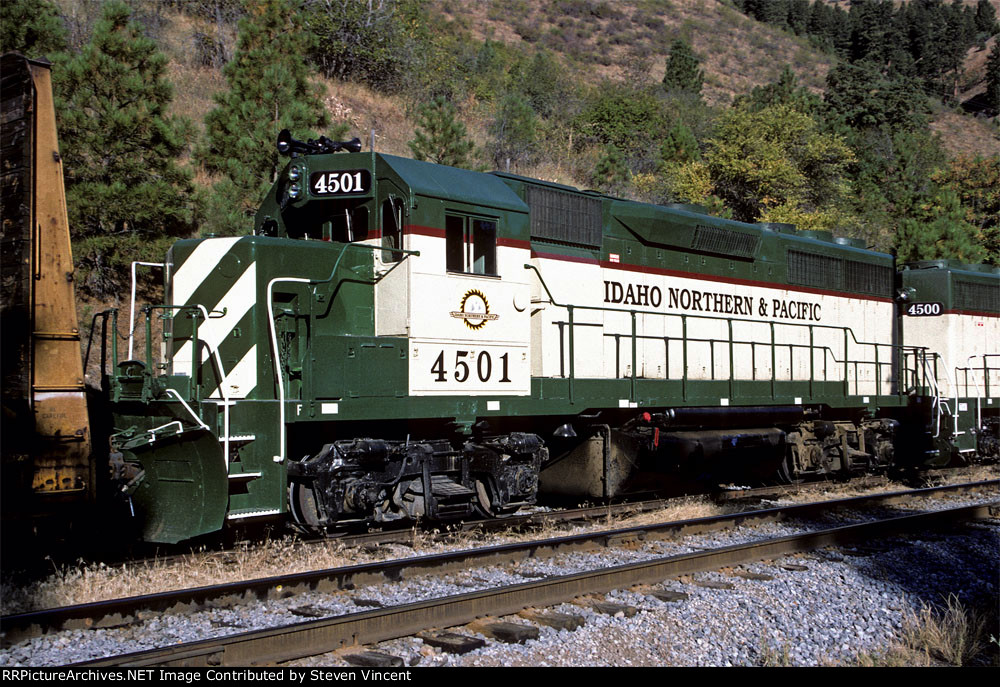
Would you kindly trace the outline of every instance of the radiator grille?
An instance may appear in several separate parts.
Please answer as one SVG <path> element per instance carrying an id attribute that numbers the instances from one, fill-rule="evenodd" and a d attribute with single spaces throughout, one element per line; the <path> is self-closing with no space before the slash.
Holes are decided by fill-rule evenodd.
<path id="1" fill-rule="evenodd" d="M 846 289 L 850 291 L 861 292 L 886 297 L 892 297 L 893 279 L 893 270 L 888 266 L 878 265 L 862 262 L 849 260 L 845 262 L 846 272 Z"/>
<path id="2" fill-rule="evenodd" d="M 832 289 L 843 289 L 843 259 L 805 252 L 789 250 L 787 255 L 788 279 L 790 283 L 801 285 Z"/>
<path id="3" fill-rule="evenodd" d="M 600 248 L 602 235 L 602 208 L 600 199 L 570 193 L 554 189 L 528 185 L 526 189 L 526 201 L 531 211 L 531 237 L 541 239 Z"/>
<path id="4" fill-rule="evenodd" d="M 992 285 L 955 280 L 955 306 L 961 310 L 970 310 L 995 313 L 1000 313 L 1000 285 Z"/>
<path id="5" fill-rule="evenodd" d="M 694 250 L 745 258 L 750 258 L 755 254 L 760 240 L 759 236 L 713 226 L 697 225 L 694 240 L 692 246 Z"/>

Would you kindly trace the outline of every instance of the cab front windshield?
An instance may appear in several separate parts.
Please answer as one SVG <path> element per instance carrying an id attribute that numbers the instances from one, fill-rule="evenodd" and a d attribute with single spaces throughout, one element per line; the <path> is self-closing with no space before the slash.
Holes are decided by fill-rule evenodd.
<path id="1" fill-rule="evenodd" d="M 369 223 L 370 213 L 365 199 L 312 202 L 301 209 L 289 209 L 284 219 L 288 237 L 295 238 L 341 242 L 345 243 L 363 241 L 369 238 L 370 228 Z"/>

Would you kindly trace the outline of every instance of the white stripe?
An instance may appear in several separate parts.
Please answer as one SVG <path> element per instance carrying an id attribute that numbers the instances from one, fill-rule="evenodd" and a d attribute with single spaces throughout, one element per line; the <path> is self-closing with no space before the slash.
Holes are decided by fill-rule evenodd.
<path id="1" fill-rule="evenodd" d="M 218 311 L 226 310 L 225 317 L 210 317 L 207 321 L 199 322 L 198 337 L 207 347 L 209 351 L 215 350 L 253 305 L 256 299 L 256 264 L 254 261 L 244 272 L 222 299 L 212 309 Z M 192 370 L 193 346 L 190 338 L 173 357 L 173 373 L 193 376 Z"/>
<path id="2" fill-rule="evenodd" d="M 257 366 L 256 343 L 250 350 L 227 375 L 223 383 L 230 399 L 245 398 L 254 390 L 257 384 Z M 209 397 L 220 398 L 220 389 L 216 388 Z"/>
<path id="3" fill-rule="evenodd" d="M 194 292 L 209 275 L 235 243 L 243 237 L 228 237 L 203 240 L 174 274 L 172 283 L 173 291 L 173 305 L 183 305 L 188 304 L 188 300 Z"/>

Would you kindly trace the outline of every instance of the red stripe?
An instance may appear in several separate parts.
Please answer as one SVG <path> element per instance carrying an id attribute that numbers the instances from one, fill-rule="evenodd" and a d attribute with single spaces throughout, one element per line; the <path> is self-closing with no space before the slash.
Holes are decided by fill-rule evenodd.
<path id="1" fill-rule="evenodd" d="M 532 258 L 537 258 L 559 260 L 563 261 L 597 265 L 600 262 L 595 258 L 576 256 L 570 256 L 561 254 L 543 253 L 532 250 L 531 255 Z"/>
<path id="2" fill-rule="evenodd" d="M 407 233 L 437 238 L 446 238 L 446 233 L 444 229 L 419 225 L 407 225 L 403 228 Z M 497 246 L 511 247 L 529 250 L 530 246 L 530 242 L 525 240 L 503 237 L 497 237 Z"/>
<path id="3" fill-rule="evenodd" d="M 821 289 L 781 283 L 737 278 L 730 278 L 714 275 L 636 265 L 616 263 L 601 260 L 600 264 L 602 268 L 664 276 L 669 276 L 721 283 L 768 288 L 778 288 L 783 290 L 814 294 L 858 299 L 889 303 L 893 302 L 891 298 L 825 289 Z"/>
<path id="4" fill-rule="evenodd" d="M 779 283 L 738 278 L 730 278 L 714 275 L 678 270 L 612 262 L 584 256 L 572 256 L 563 254 L 547 253 L 531 250 L 531 257 L 584 264 L 593 264 L 608 269 L 662 276 L 669 276 L 721 283 L 776 289 L 821 295 L 843 297 L 887 303 L 893 302 L 892 298 Z M 407 225 L 406 229 L 414 234 L 442 238 L 446 237 L 444 230 L 419 225 Z M 530 247 L 530 242 L 516 239 L 498 239 L 498 244 L 520 248 Z"/>
<path id="5" fill-rule="evenodd" d="M 405 225 L 403 230 L 407 233 L 438 238 L 445 238 L 446 234 L 444 229 L 429 227 L 418 225 Z"/>

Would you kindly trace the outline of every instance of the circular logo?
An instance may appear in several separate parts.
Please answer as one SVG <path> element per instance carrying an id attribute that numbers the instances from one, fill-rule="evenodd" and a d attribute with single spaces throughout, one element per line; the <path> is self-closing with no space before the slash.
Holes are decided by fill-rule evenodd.
<path id="1" fill-rule="evenodd" d="M 460 310 L 450 312 L 451 316 L 463 320 L 466 326 L 473 330 L 481 329 L 487 321 L 499 319 L 499 315 L 490 313 L 489 304 L 484 294 L 476 288 L 465 293 L 460 304 Z"/>

